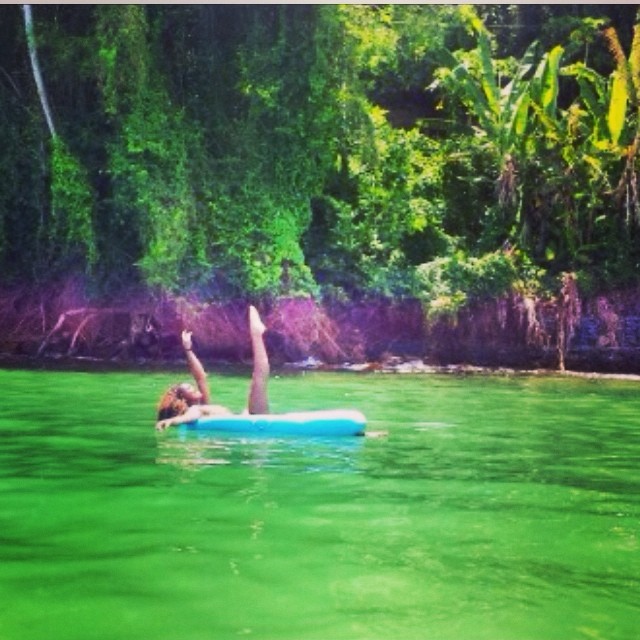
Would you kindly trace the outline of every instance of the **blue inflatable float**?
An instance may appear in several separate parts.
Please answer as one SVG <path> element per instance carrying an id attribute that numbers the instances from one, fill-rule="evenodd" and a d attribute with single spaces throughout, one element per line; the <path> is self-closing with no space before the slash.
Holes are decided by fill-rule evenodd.
<path id="1" fill-rule="evenodd" d="M 237 434 L 238 433 L 272 435 L 326 436 L 330 437 L 341 436 L 357 436 L 364 435 L 366 423 L 366 418 L 360 411 L 349 409 L 336 409 L 332 410 L 324 410 L 275 414 L 234 414 L 202 417 L 195 421 L 181 426 L 187 429 L 200 432 L 217 431 Z"/>

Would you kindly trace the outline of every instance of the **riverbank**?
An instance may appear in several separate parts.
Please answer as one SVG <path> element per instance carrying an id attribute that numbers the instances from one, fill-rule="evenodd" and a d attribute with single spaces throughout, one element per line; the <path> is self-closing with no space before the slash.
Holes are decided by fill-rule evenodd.
<path id="1" fill-rule="evenodd" d="M 519 373 L 567 371 L 583 375 L 639 376 L 640 372 L 640 299 L 635 290 L 581 299 L 576 293 L 557 299 L 537 299 L 515 294 L 466 307 L 451 315 L 431 317 L 419 300 L 374 299 L 355 301 L 320 301 L 309 298 L 288 298 L 257 302 L 268 329 L 266 340 L 274 369 L 372 371 L 387 373 Z M 247 367 L 251 357 L 246 315 L 247 301 L 205 303 L 193 298 L 153 297 L 145 292 L 131 292 L 117 300 L 91 302 L 78 288 L 68 284 L 60 289 L 43 292 L 0 292 L 0 366 L 91 368 L 169 368 L 183 366 L 179 335 L 184 327 L 193 331 L 196 350 L 210 368 Z"/>

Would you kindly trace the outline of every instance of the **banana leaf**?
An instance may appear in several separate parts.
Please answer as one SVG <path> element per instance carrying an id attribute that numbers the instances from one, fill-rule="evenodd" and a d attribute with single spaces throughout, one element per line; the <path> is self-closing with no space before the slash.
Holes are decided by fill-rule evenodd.
<path id="1" fill-rule="evenodd" d="M 611 93 L 607 120 L 611 141 L 614 145 L 618 144 L 625 122 L 628 99 L 629 99 L 627 78 L 617 70 L 612 73 Z"/>
<path id="2" fill-rule="evenodd" d="M 548 116 L 554 116 L 557 106 L 557 99 L 559 87 L 558 79 L 559 75 L 559 65 L 561 57 L 564 52 L 564 48 L 560 46 L 556 46 L 551 51 L 544 55 L 534 75 L 532 83 L 532 94 L 534 99 L 542 108 Z"/>

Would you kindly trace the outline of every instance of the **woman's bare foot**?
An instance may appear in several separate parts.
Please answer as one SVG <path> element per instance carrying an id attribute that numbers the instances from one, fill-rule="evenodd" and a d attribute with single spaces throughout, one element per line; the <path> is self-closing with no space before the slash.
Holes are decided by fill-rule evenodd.
<path id="1" fill-rule="evenodd" d="M 249 308 L 249 324 L 250 332 L 252 336 L 262 336 L 266 330 L 266 328 L 262 321 L 258 312 L 256 308 L 252 304 Z"/>

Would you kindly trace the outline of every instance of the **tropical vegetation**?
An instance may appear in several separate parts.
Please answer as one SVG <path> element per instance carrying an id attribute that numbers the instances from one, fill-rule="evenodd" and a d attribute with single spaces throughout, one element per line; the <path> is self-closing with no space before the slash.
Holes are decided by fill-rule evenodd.
<path id="1" fill-rule="evenodd" d="M 139 285 L 157 292 L 191 292 L 204 299 L 271 296 L 325 296 L 346 300 L 368 296 L 419 297 L 434 310 L 453 310 L 471 300 L 500 295 L 513 288 L 534 291 L 553 290 L 567 271 L 575 274 L 581 287 L 594 290 L 638 283 L 640 212 L 637 167 L 640 136 L 640 30 L 634 5 L 30 5 L 1 7 L 3 38 L 0 44 L 0 267 L 3 283 L 41 284 L 80 274 L 97 295 Z"/>

